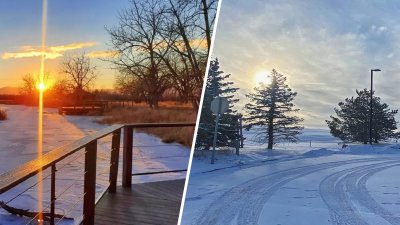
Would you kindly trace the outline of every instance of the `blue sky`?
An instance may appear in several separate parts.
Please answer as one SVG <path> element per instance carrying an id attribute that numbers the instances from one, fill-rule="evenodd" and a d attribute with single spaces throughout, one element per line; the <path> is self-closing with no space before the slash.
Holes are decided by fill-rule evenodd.
<path id="1" fill-rule="evenodd" d="M 60 49 L 57 53 L 61 55 L 83 52 L 88 53 L 101 53 L 110 49 L 108 45 L 109 37 L 104 27 L 118 24 L 118 12 L 129 5 L 129 0 L 48 0 L 47 47 L 62 46 L 73 47 L 73 50 Z M 15 58 L 15 54 L 11 57 L 6 57 L 8 53 L 17 53 L 26 52 L 30 49 L 36 49 L 40 47 L 41 39 L 42 0 L 0 0 L 0 9 L 0 87 L 7 86 L 17 86 L 21 76 L 27 73 L 38 74 L 40 63 L 40 57 L 27 57 Z M 98 71 L 100 75 L 96 83 L 96 87 L 101 88 L 111 88 L 113 84 L 114 76 L 116 72 L 110 69 L 110 65 L 101 61 L 94 55 L 92 61 L 99 67 Z M 46 60 L 46 71 L 50 72 L 56 79 L 59 76 L 57 67 L 62 56 L 55 58 Z"/>
<path id="2" fill-rule="evenodd" d="M 377 94 L 394 109 L 400 108 L 400 78 L 400 18 L 397 14 L 400 10 L 400 0 L 356 0 L 352 1 L 310 0 L 299 1 L 295 0 L 244 0 L 230 1 L 224 0 L 221 6 L 219 21 L 213 53 L 213 57 L 219 57 L 222 71 L 232 74 L 232 78 L 241 89 L 238 95 L 241 100 L 241 106 L 248 102 L 243 95 L 252 89 L 257 83 L 254 78 L 260 72 L 270 71 L 274 68 L 288 77 L 288 84 L 299 93 L 295 102 L 300 109 L 305 120 L 304 125 L 308 127 L 318 127 L 327 128 L 324 120 L 329 118 L 338 102 L 355 95 L 355 89 L 362 89 L 370 86 L 370 68 L 379 68 L 383 70 L 375 75 L 374 86 Z"/>

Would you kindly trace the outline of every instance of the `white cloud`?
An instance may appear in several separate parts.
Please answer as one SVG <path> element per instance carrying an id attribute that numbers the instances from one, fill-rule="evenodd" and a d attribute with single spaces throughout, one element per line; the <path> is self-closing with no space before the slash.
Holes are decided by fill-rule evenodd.
<path id="1" fill-rule="evenodd" d="M 380 26 L 378 29 L 379 32 L 383 32 L 387 30 L 387 27 L 385 26 Z"/>

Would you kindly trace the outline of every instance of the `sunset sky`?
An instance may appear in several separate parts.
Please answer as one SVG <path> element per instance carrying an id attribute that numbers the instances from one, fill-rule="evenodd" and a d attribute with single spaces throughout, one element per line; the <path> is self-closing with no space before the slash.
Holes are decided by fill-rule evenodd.
<path id="1" fill-rule="evenodd" d="M 129 1 L 127 0 L 48 0 L 47 45 L 45 71 L 50 73 L 55 80 L 60 77 L 58 66 L 63 56 L 77 54 L 84 52 L 93 59 L 92 61 L 98 68 L 99 77 L 95 84 L 97 88 L 112 88 L 114 83 L 114 76 L 116 71 L 110 69 L 111 65 L 100 60 L 98 58 L 105 55 L 110 49 L 109 44 L 110 38 L 105 29 L 105 25 L 109 27 L 118 23 L 117 15 L 120 10 L 129 5 Z M 0 7 L 0 87 L 11 86 L 18 86 L 22 75 L 30 73 L 38 75 L 40 67 L 40 57 L 42 4 L 42 0 L 0 0 Z"/>
<path id="2" fill-rule="evenodd" d="M 329 115 L 333 113 L 333 107 L 346 98 L 355 95 L 355 89 L 362 89 L 370 86 L 370 69 L 375 67 L 383 70 L 374 76 L 374 86 L 377 95 L 393 109 L 400 109 L 400 51 L 400 18 L 398 14 L 400 7 L 400 1 L 362 0 L 351 1 L 343 0 L 334 1 L 328 0 L 308 0 L 304 1 L 292 0 L 239 0 L 237 1 L 223 1 L 221 8 L 213 53 L 213 57 L 218 57 L 223 71 L 232 74 L 232 78 L 241 89 L 238 95 L 241 100 L 239 108 L 248 102 L 244 95 L 256 85 L 260 72 L 270 71 L 274 68 L 288 77 L 288 84 L 299 93 L 295 101 L 305 119 L 304 126 L 309 127 L 319 127 L 326 128 L 325 119 L 329 119 Z"/>

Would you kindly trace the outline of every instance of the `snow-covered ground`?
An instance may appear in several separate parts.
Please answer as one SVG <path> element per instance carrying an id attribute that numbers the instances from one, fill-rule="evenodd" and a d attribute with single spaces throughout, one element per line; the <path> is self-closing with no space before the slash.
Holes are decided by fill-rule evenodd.
<path id="1" fill-rule="evenodd" d="M 0 121 L 0 173 L 3 173 L 33 159 L 37 156 L 37 107 L 0 105 L 0 109 L 6 109 L 9 119 L 5 121 Z M 166 144 L 161 142 L 159 138 L 140 132 L 134 132 L 133 147 L 133 173 L 156 171 L 186 169 L 190 153 L 189 149 L 177 144 Z M 83 170 L 83 151 L 79 151 L 61 162 L 57 166 L 56 197 L 56 212 L 74 218 L 79 218 L 82 214 Z M 106 127 L 107 126 L 94 123 L 95 117 L 77 116 L 62 116 L 58 114 L 56 109 L 44 109 L 43 140 L 44 151 L 47 152 L 54 148 L 62 146 Z M 0 201 L 9 202 L 9 206 L 32 210 L 37 210 L 37 186 L 33 186 L 37 181 L 37 177 L 34 177 L 0 196 Z M 99 140 L 98 147 L 97 172 L 97 198 L 104 191 L 108 184 L 111 135 Z M 168 173 L 155 175 L 133 176 L 133 183 L 139 183 L 172 179 L 185 178 L 186 172 Z M 29 220 L 11 215 L 0 208 L 0 225 L 29 224 Z M 44 181 L 43 186 L 44 208 L 49 207 L 50 183 L 49 170 L 43 172 Z M 74 224 L 76 220 L 63 220 L 58 224 Z M 119 169 L 123 168 L 120 163 Z"/>
<path id="2" fill-rule="evenodd" d="M 218 224 L 225 225 L 232 224 L 249 225 L 253 224 L 268 225 L 308 225 L 312 224 L 373 225 L 400 224 L 400 150 L 400 145 L 396 144 L 362 145 L 351 145 L 344 149 L 341 148 L 340 141 L 330 136 L 329 131 L 316 129 L 306 129 L 298 144 L 289 143 L 281 144 L 271 151 L 266 150 L 266 146 L 260 146 L 251 140 L 251 134 L 247 133 L 248 138 L 240 156 L 217 154 L 216 164 L 211 165 L 209 155 L 195 154 L 192 164 L 182 221 L 182 225 L 193 224 Z"/>

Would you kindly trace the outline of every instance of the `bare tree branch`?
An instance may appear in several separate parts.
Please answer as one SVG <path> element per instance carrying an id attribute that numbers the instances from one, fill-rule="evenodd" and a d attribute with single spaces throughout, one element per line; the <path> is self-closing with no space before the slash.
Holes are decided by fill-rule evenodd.
<path id="1" fill-rule="evenodd" d="M 83 99 L 84 92 L 89 90 L 89 89 L 97 77 L 96 70 L 96 66 L 92 66 L 90 59 L 86 57 L 84 53 L 77 56 L 66 56 L 60 65 L 60 72 L 66 75 L 67 77 L 68 84 L 71 86 L 78 101 L 82 101 Z"/>

